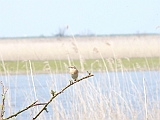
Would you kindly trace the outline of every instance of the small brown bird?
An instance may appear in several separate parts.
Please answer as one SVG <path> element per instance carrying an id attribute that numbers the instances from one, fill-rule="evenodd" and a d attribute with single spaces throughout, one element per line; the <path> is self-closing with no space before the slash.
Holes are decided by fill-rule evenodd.
<path id="1" fill-rule="evenodd" d="M 78 77 L 78 71 L 75 66 L 71 66 L 69 67 L 70 69 L 70 73 L 72 78 L 76 81 L 76 80 Z"/>

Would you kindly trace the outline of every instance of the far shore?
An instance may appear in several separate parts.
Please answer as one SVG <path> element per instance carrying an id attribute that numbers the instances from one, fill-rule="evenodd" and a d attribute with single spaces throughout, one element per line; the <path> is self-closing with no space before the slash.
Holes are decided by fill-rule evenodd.
<path id="1" fill-rule="evenodd" d="M 147 58 L 121 58 L 116 59 L 112 58 L 104 59 L 95 59 L 75 60 L 70 60 L 72 61 L 66 60 L 57 60 L 39 61 L 35 60 L 31 61 L 2 61 L 0 64 L 0 75 L 13 74 L 30 74 L 32 70 L 33 75 L 34 74 L 42 74 L 61 73 L 65 73 L 69 71 L 68 66 L 70 66 L 70 62 L 73 65 L 75 65 L 79 71 L 79 72 L 83 72 L 83 73 L 88 71 L 91 72 L 107 72 L 105 71 L 112 72 L 117 72 L 121 71 L 125 72 L 132 71 L 160 71 L 160 57 L 151 57 Z"/>
<path id="2" fill-rule="evenodd" d="M 33 38 L 0 38 L 0 56 L 1 60 L 7 61 L 28 60 L 54 60 L 75 59 L 91 59 L 112 58 L 124 58 L 145 57 L 159 57 L 160 55 L 160 35 L 132 35 L 128 36 L 104 36 L 82 37 L 75 37 L 75 39 L 72 37 L 63 37 Z"/>

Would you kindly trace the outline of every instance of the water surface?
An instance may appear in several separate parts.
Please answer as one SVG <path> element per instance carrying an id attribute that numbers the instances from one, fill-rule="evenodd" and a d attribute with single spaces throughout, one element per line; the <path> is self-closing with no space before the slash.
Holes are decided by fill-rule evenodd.
<path id="1" fill-rule="evenodd" d="M 147 97 L 151 102 L 158 101 L 159 101 L 160 93 L 159 89 L 160 87 L 160 72 L 158 71 L 139 71 L 134 72 L 113 72 L 105 73 L 107 72 L 97 73 L 93 73 L 94 77 L 89 78 L 86 80 L 80 82 L 73 86 L 68 89 L 63 93 L 56 98 L 55 103 L 58 102 L 62 104 L 62 105 L 65 109 L 66 115 L 72 105 L 76 100 L 76 94 L 74 93 L 75 89 L 79 89 L 81 92 L 85 93 L 87 89 L 86 88 L 84 90 L 83 85 L 87 84 L 95 89 L 97 89 L 97 91 L 101 91 L 101 93 L 107 97 L 111 96 L 114 94 L 116 94 L 120 96 L 120 98 L 124 98 L 130 105 L 129 100 L 138 109 L 140 108 L 139 104 L 137 105 L 139 98 L 138 94 L 139 95 L 141 94 L 143 100 L 145 96 L 144 91 L 145 89 L 146 91 Z M 70 79 L 71 79 L 69 74 L 65 73 L 66 74 L 48 74 L 26 75 L 4 75 L 0 76 L 0 79 L 8 90 L 7 92 L 5 106 L 6 106 L 5 111 L 5 116 L 9 116 L 8 115 L 16 112 L 25 107 L 33 102 L 38 99 L 39 103 L 43 103 L 49 100 L 51 96 L 50 91 L 51 90 L 59 91 L 63 88 L 68 84 Z M 18 115 L 19 120 L 23 118 L 30 119 L 37 113 L 32 113 L 32 109 L 31 111 L 26 112 L 19 116 Z M 48 106 L 49 113 L 44 113 L 52 119 L 54 116 L 52 106 Z M 87 73 L 80 73 L 79 77 L 81 77 L 87 75 Z M 2 93 L 2 91 L 0 88 L 0 92 Z M 89 88 L 88 88 L 89 91 L 91 89 Z M 40 106 L 39 108 L 36 109 L 40 109 Z M 70 98 L 73 97 L 73 99 Z"/>

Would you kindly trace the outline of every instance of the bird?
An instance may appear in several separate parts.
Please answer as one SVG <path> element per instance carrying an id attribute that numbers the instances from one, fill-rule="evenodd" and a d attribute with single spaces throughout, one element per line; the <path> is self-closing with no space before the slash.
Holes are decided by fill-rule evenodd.
<path id="1" fill-rule="evenodd" d="M 71 66 L 69 67 L 70 69 L 70 73 L 72 78 L 76 81 L 76 80 L 78 77 L 78 71 L 76 67 L 75 66 Z"/>

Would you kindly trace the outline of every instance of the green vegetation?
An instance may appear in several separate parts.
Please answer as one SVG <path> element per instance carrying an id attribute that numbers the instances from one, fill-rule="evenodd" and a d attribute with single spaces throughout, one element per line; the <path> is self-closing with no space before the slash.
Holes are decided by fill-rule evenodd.
<path id="1" fill-rule="evenodd" d="M 89 59 L 83 60 L 70 60 L 72 61 L 66 60 L 57 60 L 39 61 L 30 61 L 32 62 L 26 61 L 5 61 L 0 63 L 0 73 L 2 73 L 2 74 L 7 72 L 11 74 L 20 73 L 24 73 L 24 74 L 28 72 L 32 69 L 32 70 L 34 73 L 38 73 L 59 72 L 63 72 L 68 71 L 68 68 L 69 64 L 74 65 L 81 71 L 83 70 L 96 71 L 106 71 L 127 70 L 158 70 L 160 67 L 160 58 L 158 57 L 154 57 L 150 58 L 130 58 L 112 59 L 114 58 L 101 59 L 93 60 Z M 30 65 L 31 62 L 31 67 Z"/>

